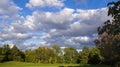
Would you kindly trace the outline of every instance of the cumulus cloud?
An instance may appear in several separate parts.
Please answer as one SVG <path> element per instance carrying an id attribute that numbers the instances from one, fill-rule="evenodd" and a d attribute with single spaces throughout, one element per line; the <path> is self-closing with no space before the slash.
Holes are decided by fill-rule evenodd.
<path id="1" fill-rule="evenodd" d="M 31 37 L 30 36 L 29 34 L 21 33 L 11 33 L 7 32 L 9 33 L 0 33 L 1 35 L 0 36 L 0 40 L 3 41 L 10 41 L 10 40 L 14 41 L 15 44 L 17 44 L 15 41 L 19 42 L 20 40 L 20 44 L 22 40 L 23 41 Z"/>
<path id="2" fill-rule="evenodd" d="M 32 15 L 33 16 L 26 16 L 26 19 L 24 24 L 22 25 L 24 25 L 31 30 L 38 30 L 42 29 L 43 31 L 43 27 L 46 31 L 48 28 L 48 30 L 52 28 L 55 29 L 53 28 L 58 29 L 65 29 L 70 23 L 73 19 L 73 15 L 72 17 L 74 10 L 75 9 L 65 8 L 59 12 L 48 12 L 34 11 Z"/>
<path id="3" fill-rule="evenodd" d="M 0 15 L 1 13 L 0 18 L 5 19 L 14 19 L 18 17 L 19 16 L 18 11 L 23 9 L 15 5 L 12 1 L 13 0 L 0 0 Z"/>
<path id="4" fill-rule="evenodd" d="M 26 7 L 32 8 L 33 7 L 60 7 L 64 6 L 64 5 L 63 1 L 65 0 L 29 0 L 29 3 L 26 4 Z"/>
<path id="5" fill-rule="evenodd" d="M 96 31 L 98 26 L 102 25 L 103 22 L 110 18 L 111 17 L 107 17 L 107 8 L 95 9 L 91 9 L 87 10 L 79 9 L 65 8 L 65 7 L 59 11 L 57 12 L 46 12 L 38 10 L 33 12 L 31 15 L 26 15 L 25 17 L 21 16 L 16 16 L 19 15 L 19 10 L 21 10 L 21 8 L 20 8 L 13 3 L 12 0 L 3 0 L 3 2 L 1 4 L 2 0 L 1 1 L 0 4 L 2 7 L 0 9 L 0 17 L 6 16 L 10 17 L 13 15 L 17 15 L 13 17 L 15 18 L 19 18 L 17 20 L 13 19 L 12 18 L 12 22 L 8 24 L 6 23 L 5 23 L 2 25 L 0 25 L 1 29 L 0 27 L 0 41 L 5 42 L 3 43 L 18 44 L 21 49 L 28 49 L 33 48 L 33 49 L 41 45 L 50 46 L 54 44 L 58 44 L 62 47 L 71 46 L 69 47 L 74 47 L 78 49 L 80 49 L 85 45 L 93 46 L 93 41 L 96 36 L 97 31 Z M 28 2 L 26 6 L 31 7 L 39 7 L 56 6 L 60 6 L 60 7 L 64 5 L 63 2 L 63 0 L 29 0 L 29 4 Z M 11 12 L 9 12 L 5 11 L 6 9 Z M 11 7 L 8 7 L 9 6 Z M 11 8 L 13 9 L 10 9 Z M 37 41 L 34 41 L 35 40 Z"/>
<path id="6" fill-rule="evenodd" d="M 70 17 L 66 17 L 65 19 L 72 18 L 71 20 L 67 21 L 67 22 L 66 26 L 63 22 L 64 25 L 59 24 L 60 27 L 63 27 L 63 29 L 59 29 L 57 25 L 56 24 L 56 28 L 52 23 L 54 22 L 49 20 L 48 22 L 52 22 L 50 23 L 51 24 L 45 25 L 43 24 L 44 27 L 51 26 L 49 25 L 52 24 L 52 25 L 54 26 L 49 27 L 47 31 L 47 29 L 46 27 L 47 32 L 46 30 L 46 34 L 42 36 L 42 37 L 44 36 L 43 41 L 44 39 L 47 43 L 54 44 L 63 44 L 60 46 L 69 45 L 67 46 L 71 46 L 74 47 L 75 45 L 77 49 L 78 47 L 79 46 L 85 45 L 88 44 L 92 44 L 89 46 L 93 45 L 93 41 L 95 37 L 96 36 L 92 36 L 97 33 L 97 27 L 101 25 L 102 25 L 103 22 L 110 18 L 111 17 L 107 17 L 107 8 L 104 8 L 100 9 L 96 9 L 88 10 L 84 10 L 80 9 L 76 10 L 78 12 L 76 13 L 72 12 L 71 14 L 70 12 L 68 16 L 72 16 Z M 58 16 L 60 17 L 56 19 L 60 19 L 61 15 Z M 60 23 L 58 20 L 57 23 Z M 61 13 L 64 14 L 64 13 L 65 12 Z M 52 15 L 53 17 L 55 16 L 53 15 Z M 44 19 L 47 20 L 49 19 Z M 79 47 L 79 49 L 80 48 L 82 47 Z M 64 18 L 62 19 L 64 20 Z M 99 22 L 98 20 L 99 18 Z M 66 21 L 65 22 L 66 24 Z"/>
<path id="7" fill-rule="evenodd" d="M 20 24 L 23 20 L 23 16 L 22 18 L 19 14 L 19 11 L 23 9 L 21 8 L 16 5 L 15 4 L 13 1 L 14 0 L 0 0 L 0 24 L 1 22 L 0 27 L 0 40 L 3 44 L 8 43 L 13 45 L 14 44 L 22 43 L 20 44 L 24 43 L 23 42 L 31 37 L 31 35 L 21 31 L 25 30 L 23 28 L 25 27 L 20 26 Z"/>

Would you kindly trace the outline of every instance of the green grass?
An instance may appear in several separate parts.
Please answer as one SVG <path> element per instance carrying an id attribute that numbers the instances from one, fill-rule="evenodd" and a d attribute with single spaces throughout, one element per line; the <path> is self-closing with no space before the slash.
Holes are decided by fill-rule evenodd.
<path id="1" fill-rule="evenodd" d="M 10 62 L 0 63 L 0 67 L 109 67 L 111 66 L 101 65 L 84 65 L 80 64 L 82 65 L 78 64 L 43 64 L 33 63 L 19 62 L 12 61 Z"/>

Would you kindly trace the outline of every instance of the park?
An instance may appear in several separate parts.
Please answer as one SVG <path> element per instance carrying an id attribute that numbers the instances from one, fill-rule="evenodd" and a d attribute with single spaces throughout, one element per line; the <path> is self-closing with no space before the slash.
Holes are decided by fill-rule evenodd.
<path id="1" fill-rule="evenodd" d="M 120 67 L 120 0 L 111 0 L 99 1 L 97 0 L 93 2 L 88 0 L 56 0 L 25 0 L 21 1 L 15 0 L 0 0 L 0 67 Z M 97 4 L 99 2 L 106 4 L 106 6 Z"/>

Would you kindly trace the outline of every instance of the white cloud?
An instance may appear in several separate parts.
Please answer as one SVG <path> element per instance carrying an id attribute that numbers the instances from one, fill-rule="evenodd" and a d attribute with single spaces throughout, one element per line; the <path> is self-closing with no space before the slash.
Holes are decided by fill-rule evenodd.
<path id="1" fill-rule="evenodd" d="M 46 39 L 51 38 L 50 34 L 47 33 L 42 36 L 39 38 Z"/>
<path id="2" fill-rule="evenodd" d="M 72 39 L 85 42 L 89 42 L 90 40 L 90 38 L 86 36 L 81 36 L 83 37 L 75 37 Z"/>
<path id="3" fill-rule="evenodd" d="M 0 16 L 0 18 L 7 19 L 14 19 L 19 17 L 18 11 L 23 9 L 15 5 L 12 1 L 13 0 L 0 0 L 0 14 L 3 16 Z"/>
<path id="4" fill-rule="evenodd" d="M 41 46 L 45 46 L 46 42 L 24 42 L 23 45 L 20 45 L 20 48 L 24 49 L 22 50 L 27 49 L 35 49 Z M 39 45 L 38 46 L 38 44 L 39 44 Z M 47 45 L 46 44 L 46 46 L 47 46 Z"/>
<path id="5" fill-rule="evenodd" d="M 22 24 L 31 30 L 38 30 L 43 28 L 44 26 L 46 30 L 47 29 L 55 28 L 59 29 L 63 29 L 67 27 L 73 19 L 73 12 L 76 10 L 68 8 L 65 8 L 59 12 L 54 12 L 56 13 L 50 12 L 46 12 L 34 11 L 32 14 L 32 16 L 28 16 L 30 15 L 26 16 L 26 18 L 25 22 L 26 23 Z"/>
<path id="6" fill-rule="evenodd" d="M 31 37 L 30 36 L 30 35 L 26 33 L 13 33 L 15 32 L 11 33 L 7 32 L 9 33 L 0 33 L 1 34 L 0 37 L 2 41 L 17 40 L 25 40 Z"/>
<path id="7" fill-rule="evenodd" d="M 62 9 L 61 11 L 57 12 L 46 12 L 34 11 L 32 15 L 31 16 L 27 16 L 25 20 L 25 23 L 23 25 L 29 29 L 33 31 L 42 31 L 46 34 L 39 35 L 34 38 L 36 38 L 41 39 L 46 42 L 46 45 L 59 44 L 61 45 L 59 46 L 64 46 L 66 45 L 71 46 L 77 48 L 81 48 L 80 46 L 87 44 L 92 44 L 93 38 L 94 38 L 93 34 L 94 34 L 98 31 L 96 31 L 98 26 L 102 24 L 102 23 L 108 19 L 110 18 L 108 17 L 107 16 L 107 10 L 106 8 L 98 9 L 84 10 L 80 9 L 76 10 L 76 13 L 74 9 L 66 8 Z M 99 18 L 99 22 L 98 20 Z"/>
<path id="8" fill-rule="evenodd" d="M 26 7 L 32 8 L 33 7 L 60 7 L 64 6 L 63 0 L 29 0 L 29 3 L 26 4 Z"/>
<path id="9" fill-rule="evenodd" d="M 64 8 L 57 12 L 47 12 L 36 10 L 38 11 L 33 11 L 32 15 L 28 15 L 24 17 L 20 16 L 16 17 L 20 19 L 14 20 L 12 18 L 12 22 L 11 23 L 6 25 L 1 31 L 0 29 L 0 40 L 6 43 L 18 44 L 20 48 L 26 49 L 25 48 L 29 49 L 30 48 L 34 48 L 40 46 L 40 44 L 44 44 L 48 46 L 50 46 L 54 44 L 60 44 L 61 47 L 71 46 L 77 48 L 82 48 L 82 46 L 88 44 L 92 44 L 92 40 L 93 40 L 95 36 L 93 36 L 97 31 L 96 32 L 97 27 L 103 23 L 104 21 L 108 19 L 107 14 L 107 10 L 106 8 L 98 9 L 92 9 L 88 10 L 78 9 L 77 10 L 69 8 Z M 32 7 L 39 7 L 54 6 L 58 6 L 60 7 L 64 5 L 62 0 L 29 0 L 29 2 L 27 5 L 28 7 L 28 5 Z M 11 6 L 6 8 L 6 9 L 11 12 L 4 12 L 4 10 L 0 5 L 0 13 L 2 14 L 2 18 L 3 16 L 7 18 L 13 15 L 19 15 L 19 12 L 17 12 L 21 9 L 17 6 L 11 1 L 10 3 L 12 3 L 9 5 L 15 6 L 10 9 Z M 41 40 L 38 42 L 31 42 L 30 38 L 31 39 L 36 39 Z M 5 1 L 9 2 L 7 0 Z M 55 3 L 57 4 L 52 4 Z M 13 14 L 14 13 L 16 14 Z"/>
<path id="10" fill-rule="evenodd" d="M 108 9 L 106 8 L 102 8 L 100 9 L 92 9 L 86 10 L 78 9 L 75 11 L 79 12 L 75 14 L 75 17 L 81 18 L 83 20 L 91 20 L 91 18 L 96 19 L 94 20 L 98 20 L 99 17 L 101 21 L 102 19 L 102 21 L 107 19 L 109 18 L 105 16 L 107 16 L 107 13 Z M 100 17 L 103 16 L 104 16 L 104 18 Z"/>
<path id="11" fill-rule="evenodd" d="M 0 0 L 0 24 L 1 22 L 0 27 L 0 40 L 2 43 L 3 44 L 8 43 L 12 45 L 15 44 L 19 44 L 19 46 L 21 42 L 21 45 L 24 41 L 32 37 L 31 36 L 31 35 L 27 33 L 23 32 L 23 29 L 25 32 L 24 28 L 25 29 L 23 25 L 22 24 L 24 20 L 24 18 L 19 15 L 19 11 L 23 9 L 19 7 L 12 1 L 14 0 Z"/>
<path id="12" fill-rule="evenodd" d="M 64 22 L 63 24 L 65 25 L 63 25 L 59 24 L 59 26 L 64 27 L 62 28 L 64 29 L 59 29 L 57 28 L 58 26 L 55 27 L 54 28 L 54 24 L 51 23 L 49 24 L 47 25 L 50 26 L 50 24 L 52 24 L 52 27 L 49 27 L 48 31 L 47 30 L 47 34 L 49 34 L 50 38 L 46 38 L 42 39 L 44 40 L 48 43 L 53 44 L 57 43 L 58 44 L 62 44 L 61 46 L 67 45 L 71 45 L 73 48 L 75 44 L 77 49 L 78 47 L 78 46 L 89 44 L 93 45 L 91 44 L 93 44 L 93 40 L 94 38 L 93 34 L 97 33 L 97 28 L 99 25 L 103 25 L 101 24 L 108 19 L 110 18 L 108 17 L 107 16 L 107 9 L 105 8 L 101 8 L 103 9 L 99 9 L 85 10 L 79 9 L 77 13 L 72 12 L 68 13 L 68 16 L 70 16 L 70 17 L 66 17 L 65 19 L 69 19 L 71 18 L 71 20 L 69 20 L 66 25 L 64 23 L 65 23 L 67 22 L 65 21 Z M 58 15 L 60 16 L 58 17 L 56 18 L 59 19 L 61 18 L 58 18 L 61 17 L 64 17 L 60 15 Z M 51 14 L 53 17 L 54 15 L 55 14 Z M 65 18 L 63 18 L 60 20 L 65 20 L 63 19 Z M 50 18 L 51 16 L 49 14 L 49 16 Z M 50 20 L 47 22 L 51 22 Z M 64 14 L 64 10 L 63 13 L 61 14 Z M 50 31 L 55 30 L 52 32 Z M 56 22 L 59 23 L 59 22 L 60 21 Z M 44 19 L 47 20 L 49 19 Z M 45 27 L 44 24 L 43 26 Z M 99 22 L 98 20 L 99 18 Z"/>

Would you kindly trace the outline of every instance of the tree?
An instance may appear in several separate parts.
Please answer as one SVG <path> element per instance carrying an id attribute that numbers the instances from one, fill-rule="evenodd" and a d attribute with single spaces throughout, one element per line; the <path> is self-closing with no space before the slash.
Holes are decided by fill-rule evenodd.
<path id="1" fill-rule="evenodd" d="M 35 52 L 36 56 L 36 60 L 38 60 L 38 62 L 43 63 L 56 63 L 55 55 L 54 51 L 50 48 L 46 47 L 40 47 L 36 49 Z"/>
<path id="2" fill-rule="evenodd" d="M 97 46 L 93 46 L 95 47 L 91 48 L 89 55 L 89 59 L 88 62 L 90 64 L 100 64 L 103 60 L 104 58 L 101 56 L 100 51 Z"/>
<path id="3" fill-rule="evenodd" d="M 0 47 L 0 63 L 4 61 L 5 55 L 3 55 L 3 49 L 4 48 Z"/>
<path id="4" fill-rule="evenodd" d="M 55 57 L 56 62 L 58 63 L 61 58 L 60 55 L 61 57 L 62 53 L 60 46 L 56 45 L 53 45 L 52 47 Z"/>
<path id="5" fill-rule="evenodd" d="M 3 47 L 2 54 L 4 58 L 3 61 L 10 61 L 11 59 L 11 50 L 9 45 L 7 44 L 6 43 Z"/>
<path id="6" fill-rule="evenodd" d="M 23 52 L 18 49 L 16 45 L 14 45 L 11 50 L 12 58 L 13 61 L 25 61 L 25 56 Z"/>
<path id="7" fill-rule="evenodd" d="M 104 21 L 104 25 L 98 28 L 98 35 L 99 35 L 98 39 L 95 40 L 95 43 L 98 45 L 102 55 L 104 56 L 105 60 L 105 62 L 111 63 L 111 65 L 116 64 L 120 61 L 120 0 L 116 1 L 118 2 L 112 2 L 108 3 L 109 10 L 108 11 L 108 16 L 111 16 L 112 18 L 111 22 L 110 20 L 109 20 L 105 22 Z"/>
<path id="8" fill-rule="evenodd" d="M 25 53 L 25 58 L 26 56 L 25 61 L 28 62 L 37 62 L 37 60 L 36 59 L 40 60 L 39 59 L 35 57 L 38 57 L 36 55 L 36 51 L 34 50 L 26 50 Z"/>
<path id="9" fill-rule="evenodd" d="M 89 57 L 88 59 L 89 53 L 90 51 L 88 46 L 84 46 L 81 53 L 80 59 L 80 63 L 85 64 L 89 63 L 88 62 Z"/>
<path id="10" fill-rule="evenodd" d="M 74 48 L 70 48 L 68 47 L 64 49 L 64 58 L 66 63 L 76 63 L 77 61 L 78 53 L 76 49 Z"/>

